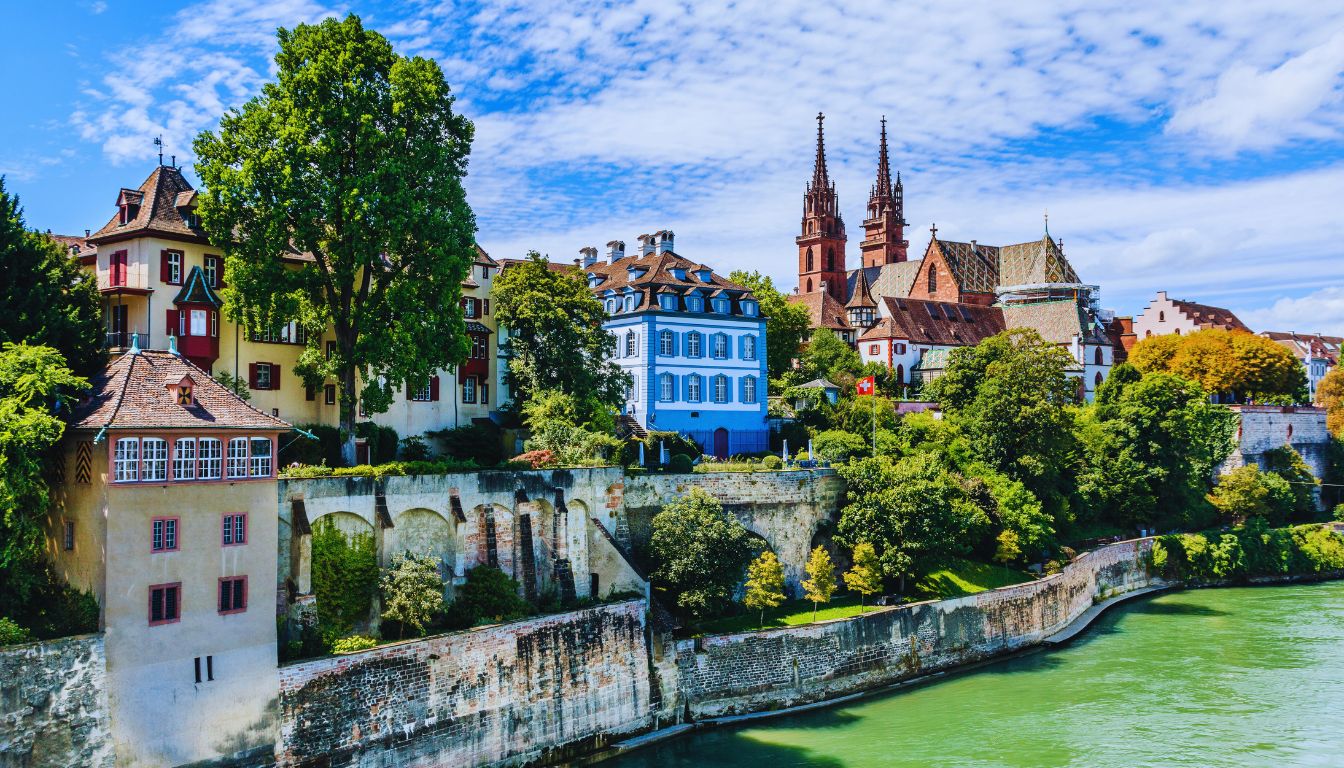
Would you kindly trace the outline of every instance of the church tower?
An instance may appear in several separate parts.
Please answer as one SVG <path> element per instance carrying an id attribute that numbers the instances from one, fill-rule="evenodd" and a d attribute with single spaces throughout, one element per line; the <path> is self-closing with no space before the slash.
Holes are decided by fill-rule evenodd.
<path id="1" fill-rule="evenodd" d="M 899 172 L 893 185 L 889 166 L 885 120 L 883 116 L 876 182 L 870 192 L 866 218 L 863 223 L 865 236 L 861 244 L 862 267 L 873 267 L 907 261 L 908 242 L 903 237 L 903 228 L 907 223 L 903 217 L 903 190 Z"/>
<path id="2" fill-rule="evenodd" d="M 828 175 L 824 149 L 823 125 L 824 115 L 818 113 L 818 132 L 814 174 L 805 191 L 801 233 L 796 239 L 799 250 L 799 291 L 803 294 L 821 290 L 824 284 L 827 293 L 842 304 L 846 301 L 845 226 L 839 211 L 836 190 Z"/>

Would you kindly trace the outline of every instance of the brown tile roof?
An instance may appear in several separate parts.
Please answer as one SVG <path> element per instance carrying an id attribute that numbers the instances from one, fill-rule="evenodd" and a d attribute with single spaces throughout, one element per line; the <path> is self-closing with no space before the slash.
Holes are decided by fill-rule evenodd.
<path id="1" fill-rule="evenodd" d="M 1009 328 L 1029 328 L 1035 330 L 1047 341 L 1059 344 L 1069 344 L 1077 337 L 1090 344 L 1105 344 L 1110 343 L 1102 330 L 1094 327 L 1087 317 L 1085 310 L 1075 300 L 1056 300 L 1006 305 L 1002 307 L 1005 325 Z"/>
<path id="2" fill-rule="evenodd" d="M 807 309 L 811 320 L 811 327 L 846 331 L 853 330 L 853 326 L 849 323 L 843 306 L 826 291 L 814 291 L 809 293 L 793 294 L 786 298 L 789 303 L 800 305 Z"/>
<path id="3" fill-rule="evenodd" d="M 206 242 L 203 230 L 189 226 L 179 210 L 179 205 L 194 203 L 194 190 L 178 168 L 159 165 L 136 190 L 122 189 L 118 202 L 125 198 L 140 205 L 137 215 L 125 224 L 119 224 L 119 215 L 114 215 L 108 222 L 88 239 L 94 243 L 124 239 L 134 235 L 155 234 Z"/>
<path id="4" fill-rule="evenodd" d="M 723 291 L 749 293 L 748 289 L 715 273 L 706 265 L 693 262 L 670 251 L 642 256 L 630 256 L 611 263 L 600 263 L 587 267 L 585 271 L 599 277 L 599 282 L 594 291 L 601 291 L 628 286 L 645 289 L 655 287 L 670 288 L 679 293 L 694 289 L 704 289 L 709 293 Z M 694 275 L 701 271 L 709 271 L 709 282 L 702 281 Z M 641 274 L 631 277 L 632 268 Z"/>
<path id="5" fill-rule="evenodd" d="M 953 346 L 970 346 L 1005 330 L 1004 316 L 1001 308 L 898 297 L 884 297 L 886 315 L 860 337 L 860 341 L 891 338 L 906 339 L 909 343 Z"/>
<path id="6" fill-rule="evenodd" d="M 124 354 L 110 362 L 93 380 L 91 395 L 76 407 L 71 427 L 75 429 L 177 429 L 208 430 L 221 429 L 286 430 L 291 427 L 287 422 L 256 410 L 218 383 L 208 374 L 183 358 L 165 351 L 143 350 L 136 354 Z M 180 407 L 165 384 L 189 375 L 194 381 L 194 406 Z"/>
<path id="7" fill-rule="evenodd" d="M 849 299 L 845 305 L 846 309 L 855 308 L 877 307 L 877 303 L 871 295 L 866 269 L 857 269 L 855 273 L 855 278 L 850 286 L 848 291 Z"/>
<path id="8" fill-rule="evenodd" d="M 1200 328 L 1205 329 L 1215 328 L 1227 330 L 1240 330 L 1249 332 L 1251 330 L 1229 310 L 1219 307 L 1174 299 L 1170 299 L 1173 305 Z"/>
<path id="9" fill-rule="evenodd" d="M 1260 334 L 1288 348 L 1300 360 L 1306 361 L 1308 358 L 1325 359 L 1332 365 L 1338 364 L 1342 346 L 1344 346 L 1344 338 L 1317 334 L 1300 334 L 1293 332 L 1281 332 L 1265 331 Z"/>
<path id="10" fill-rule="evenodd" d="M 1055 241 L 1046 234 L 1040 241 L 1004 246 L 999 249 L 999 286 L 1011 286 L 1048 283 L 1081 283 L 1079 277 Z"/>
<path id="11" fill-rule="evenodd" d="M 476 253 L 475 265 L 488 266 L 494 267 L 498 266 L 498 262 L 487 254 L 478 244 L 474 244 L 474 246 Z"/>
<path id="12" fill-rule="evenodd" d="M 96 246 L 89 242 L 85 236 L 81 235 L 74 236 L 55 234 L 47 231 L 46 235 L 66 249 L 73 255 L 86 255 L 91 252 L 96 252 Z"/>

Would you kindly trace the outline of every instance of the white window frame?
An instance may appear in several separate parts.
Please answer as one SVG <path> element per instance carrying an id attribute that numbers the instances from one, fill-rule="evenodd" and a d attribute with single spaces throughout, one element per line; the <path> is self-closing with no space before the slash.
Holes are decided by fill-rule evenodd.
<path id="1" fill-rule="evenodd" d="M 168 469 L 168 443 L 164 438 L 148 437 L 141 440 L 141 458 L 142 464 L 141 477 L 142 481 L 153 482 L 167 481 Z"/>
<path id="2" fill-rule="evenodd" d="M 756 378 L 753 376 L 745 376 L 743 382 L 743 402 L 747 404 L 754 404 L 757 402 L 756 397 Z"/>
<path id="3" fill-rule="evenodd" d="M 116 441 L 114 452 L 114 482 L 133 482 L 139 479 L 140 461 L 139 438 L 121 438 Z"/>
<path id="4" fill-rule="evenodd" d="M 248 475 L 248 437 L 238 437 L 228 440 L 226 469 L 228 479 L 245 479 Z"/>
<path id="5" fill-rule="evenodd" d="M 272 386 L 271 364 L 267 363 L 259 363 L 257 366 L 257 375 L 256 377 L 258 390 L 270 390 Z"/>
<path id="6" fill-rule="evenodd" d="M 207 311 L 202 309 L 193 309 L 189 311 L 189 335 L 199 337 L 205 337 L 209 335 L 208 318 Z"/>
<path id="7" fill-rule="evenodd" d="M 743 359 L 748 360 L 756 360 L 756 337 L 752 335 L 747 335 L 743 337 Z"/>
<path id="8" fill-rule="evenodd" d="M 476 400 L 476 381 L 475 377 L 464 377 L 461 383 L 461 402 L 465 404 L 475 404 Z"/>
<path id="9" fill-rule="evenodd" d="M 664 330 L 660 332 L 659 342 L 660 346 L 660 355 L 669 356 L 673 355 L 674 349 L 674 341 L 673 332 L 669 330 Z"/>
<path id="10" fill-rule="evenodd" d="M 672 402 L 675 396 L 673 375 L 669 373 L 664 373 L 660 375 L 660 400 L 663 402 Z"/>
<path id="11" fill-rule="evenodd" d="M 714 377 L 713 384 L 713 392 L 714 402 L 720 404 L 727 402 L 728 379 L 725 375 L 719 374 Z"/>
<path id="12" fill-rule="evenodd" d="M 197 438 L 198 479 L 205 480 L 216 480 L 222 478 L 223 462 L 223 442 L 217 438 Z"/>
<path id="13" fill-rule="evenodd" d="M 175 285 L 183 283 L 183 253 L 176 251 L 168 251 L 169 278 L 171 283 Z"/>
<path id="14" fill-rule="evenodd" d="M 692 374 L 688 380 L 687 388 L 688 390 L 688 402 L 699 403 L 703 401 L 702 384 L 702 377 L 697 374 Z"/>
<path id="15" fill-rule="evenodd" d="M 251 477 L 258 478 L 270 477 L 273 473 L 273 444 L 271 439 L 263 437 L 252 437 L 249 442 L 249 473 Z"/>
<path id="16" fill-rule="evenodd" d="M 693 331 L 688 333 L 686 337 L 686 353 L 687 357 L 698 358 L 702 357 L 702 335 L 698 332 Z"/>
<path id="17" fill-rule="evenodd" d="M 418 402 L 427 402 L 431 400 L 431 384 L 429 379 L 425 379 L 422 386 L 416 387 L 411 393 L 410 400 Z"/>
<path id="18" fill-rule="evenodd" d="M 633 357 L 637 355 L 638 348 L 636 335 L 634 331 L 632 330 L 626 332 L 625 343 L 625 357 Z"/>
<path id="19" fill-rule="evenodd" d="M 179 438 L 175 441 L 173 453 L 173 481 L 188 481 L 196 479 L 197 469 L 197 438 Z"/>
<path id="20" fill-rule="evenodd" d="M 727 335 L 722 333 L 715 333 L 712 338 L 712 359 L 727 359 L 728 341 Z"/>

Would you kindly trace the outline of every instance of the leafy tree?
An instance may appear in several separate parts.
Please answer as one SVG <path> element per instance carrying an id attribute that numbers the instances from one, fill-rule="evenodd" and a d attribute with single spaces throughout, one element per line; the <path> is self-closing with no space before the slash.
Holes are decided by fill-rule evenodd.
<path id="1" fill-rule="evenodd" d="M 347 635 L 357 626 L 367 621 L 379 581 L 379 572 L 375 543 L 371 532 L 348 535 L 335 526 L 329 517 L 323 517 L 313 525 L 311 565 L 312 585 L 316 599 L 319 628 L 328 646 L 336 639 Z"/>
<path id="2" fill-rule="evenodd" d="M 799 361 L 798 378 L 803 382 L 818 378 L 825 378 L 840 386 L 843 394 L 848 391 L 862 368 L 862 362 L 858 353 L 831 330 L 821 328 L 813 331 L 810 339 L 803 351 Z"/>
<path id="3" fill-rule="evenodd" d="M 827 550 L 821 546 L 817 546 L 812 552 L 804 568 L 808 577 L 802 584 L 806 598 L 814 603 L 813 621 L 816 620 L 817 607 L 819 603 L 829 603 L 837 587 L 837 581 L 833 563 Z"/>
<path id="4" fill-rule="evenodd" d="M 0 324 L 0 343 L 25 343 L 35 346 L 47 346 L 59 351 L 72 371 L 81 376 L 92 376 L 103 363 L 101 305 L 95 277 L 80 266 L 63 247 L 47 236 L 26 229 L 18 197 L 6 192 L 4 178 L 0 176 L 0 307 L 4 307 L 4 322 Z"/>
<path id="5" fill-rule="evenodd" d="M 760 625 L 763 629 L 765 609 L 776 607 L 784 602 L 784 575 L 782 565 L 774 553 L 767 549 L 749 564 L 745 589 L 744 604 L 747 608 L 760 610 Z"/>
<path id="6" fill-rule="evenodd" d="M 444 611 L 443 593 L 444 583 L 438 571 L 438 563 L 432 558 L 411 553 L 394 555 L 392 567 L 381 574 L 380 583 L 384 609 L 382 613 L 382 619 L 399 622 L 400 628 L 400 637 L 404 637 L 405 627 L 411 627 L 420 635 L 435 616 Z"/>
<path id="7" fill-rule="evenodd" d="M 65 431 L 64 417 L 77 392 L 88 387 L 88 381 L 73 374 L 66 366 L 64 357 L 52 347 L 5 342 L 0 349 L 0 606 L 6 614 L 18 612 L 44 583 L 42 522 L 50 504 L 49 489 L 43 473 L 47 458 L 57 447 Z"/>
<path id="8" fill-rule="evenodd" d="M 1014 531 L 1006 529 L 999 533 L 996 539 L 997 545 L 993 560 L 1003 565 L 1006 571 L 1009 564 L 1015 561 L 1023 555 L 1018 536 Z"/>
<path id="9" fill-rule="evenodd" d="M 997 542 L 1002 551 L 1005 547 L 1005 542 L 1010 542 L 1016 553 L 1012 560 L 1025 554 L 1040 555 L 1053 546 L 1055 531 L 1051 517 L 1043 508 L 1039 500 L 1021 483 L 984 467 L 973 466 L 971 470 L 975 481 L 983 484 L 992 502 L 991 516 L 1002 530 L 998 536 Z"/>
<path id="10" fill-rule="evenodd" d="M 1253 518 L 1261 519 L 1270 525 L 1282 525 L 1292 512 L 1293 496 L 1287 482 L 1281 476 L 1260 471 L 1256 465 L 1252 464 L 1236 468 L 1221 476 L 1218 484 L 1209 496 L 1209 500 L 1226 520 L 1238 526 Z"/>
<path id="11" fill-rule="evenodd" d="M 840 430 L 829 430 L 819 433 L 813 438 L 812 443 L 814 454 L 823 460 L 834 463 L 844 463 L 853 457 L 869 455 L 871 451 L 870 443 L 863 436 Z"/>
<path id="12" fill-rule="evenodd" d="M 747 272 L 738 270 L 731 273 L 729 279 L 750 289 L 759 303 L 761 315 L 766 318 L 767 372 L 772 381 L 790 371 L 810 328 L 811 320 L 806 308 L 789 302 L 774 286 L 770 277 L 762 275 L 758 271 Z"/>
<path id="13" fill-rule="evenodd" d="M 467 571 L 466 582 L 459 591 L 453 606 L 466 625 L 471 626 L 483 620 L 494 622 L 505 621 L 526 616 L 531 608 L 519 594 L 520 584 L 497 567 L 481 565 Z"/>
<path id="14" fill-rule="evenodd" d="M 1068 500 L 1073 491 L 1072 478 L 1076 470 L 1078 448 L 1069 407 L 1077 401 L 1077 384 L 1065 374 L 1074 361 L 1064 349 L 1041 338 L 1034 330 L 1011 329 L 982 341 L 979 345 L 952 350 L 944 375 L 927 386 L 924 394 L 938 401 L 964 434 L 974 455 L 990 468 L 1024 484 L 1045 506 L 1058 525 L 1071 516 Z"/>
<path id="15" fill-rule="evenodd" d="M 1316 393 L 1317 401 L 1327 410 L 1327 427 L 1331 434 L 1337 438 L 1344 438 L 1344 367 L 1336 366 L 1330 370 L 1318 384 Z"/>
<path id="16" fill-rule="evenodd" d="M 245 402 L 251 400 L 251 391 L 246 379 L 232 374 L 225 370 L 221 370 L 211 375 L 219 384 Z"/>
<path id="17" fill-rule="evenodd" d="M 867 541 L 878 549 L 881 568 L 886 577 L 900 580 L 902 592 L 907 576 L 917 580 L 954 557 L 969 554 L 970 544 L 990 525 L 987 516 L 970 498 L 959 477 L 945 469 L 937 456 L 929 453 L 918 453 L 897 461 L 884 457 L 867 458 L 839 467 L 839 473 L 847 480 L 849 503 L 842 511 L 836 540 L 851 547 Z"/>
<path id="18" fill-rule="evenodd" d="M 331 375 L 339 380 L 345 462 L 355 463 L 356 395 L 370 414 L 386 410 L 396 388 L 462 362 L 469 348 L 459 302 L 462 284 L 475 258 L 475 222 L 462 183 L 473 133 L 471 122 L 452 111 L 454 98 L 438 64 L 433 59 L 397 55 L 388 40 L 353 16 L 278 31 L 277 82 L 265 84 L 260 95 L 222 117 L 218 133 L 202 132 L 194 142 L 198 173 L 205 185 L 199 208 L 204 228 L 215 243 L 226 244 L 225 312 L 252 328 L 296 320 L 309 328 L 333 328 L 336 352 L 327 358 L 320 334 L 312 334 L 295 370 L 311 384 Z"/>
<path id="19" fill-rule="evenodd" d="M 1279 476 L 1285 481 L 1291 494 L 1291 503 L 1289 514 L 1293 520 L 1304 521 L 1314 518 L 1317 509 L 1316 492 L 1320 483 L 1298 452 L 1290 446 L 1282 446 L 1265 452 L 1263 456 L 1266 471 Z"/>
<path id="20" fill-rule="evenodd" d="M 1267 338 L 1241 331 L 1206 329 L 1188 335 L 1151 337 L 1141 341 L 1132 349 L 1128 360 L 1142 373 L 1163 372 L 1173 373 L 1197 384 L 1207 393 L 1245 401 L 1288 403 L 1306 402 L 1306 378 L 1302 366 L 1287 348 Z"/>
<path id="21" fill-rule="evenodd" d="M 620 409 L 632 380 L 612 360 L 616 339 L 601 326 L 608 317 L 600 302 L 592 295 L 582 272 L 576 269 L 552 270 L 548 262 L 533 250 L 524 262 L 512 265 L 498 276 L 492 289 L 497 323 L 509 333 L 502 343 L 507 346 L 508 368 L 506 376 L 516 407 L 530 402 L 538 391 L 553 390 L 607 409 Z"/>
<path id="22" fill-rule="evenodd" d="M 860 542 L 852 550 L 852 568 L 843 575 L 847 589 L 860 594 L 861 613 L 863 609 L 863 602 L 865 597 L 881 592 L 883 584 L 881 566 L 873 545 L 866 542 Z"/>
<path id="23" fill-rule="evenodd" d="M 693 487 L 688 494 L 665 506 L 653 517 L 650 550 L 655 567 L 651 576 L 656 585 L 672 594 L 678 607 L 697 617 L 703 617 L 724 607 L 758 548 L 750 533 L 734 518 L 725 513 L 720 503 L 701 488 Z"/>

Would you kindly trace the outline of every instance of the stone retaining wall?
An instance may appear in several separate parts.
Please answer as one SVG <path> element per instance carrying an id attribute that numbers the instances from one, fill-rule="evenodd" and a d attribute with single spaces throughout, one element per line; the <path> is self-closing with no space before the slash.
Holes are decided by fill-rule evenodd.
<path id="1" fill-rule="evenodd" d="M 1118 543 L 1081 556 L 1058 574 L 1030 583 L 997 589 L 962 598 L 881 609 L 856 618 L 803 626 L 669 642 L 665 637 L 655 650 L 655 667 L 663 695 L 659 714 L 666 719 L 688 710 L 694 719 L 775 709 L 831 698 L 962 665 L 1036 644 L 1069 624 L 1092 605 L 1094 596 L 1117 594 L 1150 585 L 1145 563 L 1151 539 Z"/>
<path id="2" fill-rule="evenodd" d="M 281 728 L 277 755 L 280 766 L 499 766 L 552 761 L 602 746 L 609 738 L 648 727 L 649 681 L 643 600 L 627 602 L 484 628 L 286 666 L 280 669 Z"/>
<path id="3" fill-rule="evenodd" d="M 70 765 L 109 768 L 114 764 L 114 753 L 110 734 L 106 668 L 102 635 L 86 635 L 55 640 L 0 648 L 0 765 L 28 768 L 65 768 Z"/>

